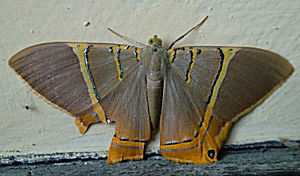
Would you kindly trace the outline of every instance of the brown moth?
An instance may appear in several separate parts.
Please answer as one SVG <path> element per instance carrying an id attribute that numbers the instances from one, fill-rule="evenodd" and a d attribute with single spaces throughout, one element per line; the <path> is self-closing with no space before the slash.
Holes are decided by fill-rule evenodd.
<path id="1" fill-rule="evenodd" d="M 191 31 L 202 24 L 206 19 L 178 39 L 167 49 L 161 46 L 161 41 L 155 35 L 148 46 L 135 42 L 143 48 L 128 45 L 101 43 L 84 43 L 58 42 L 41 44 L 29 47 L 17 53 L 9 60 L 9 64 L 34 91 L 55 105 L 75 116 L 75 123 L 83 135 L 91 124 L 101 122 L 108 123 L 112 121 L 116 122 L 115 134 L 112 139 L 108 155 L 107 164 L 115 163 L 125 160 L 138 160 L 143 158 L 145 146 L 155 131 L 160 130 L 160 152 L 164 158 L 177 162 L 199 164 L 207 164 L 217 160 L 217 155 L 233 121 L 248 112 L 270 95 L 274 91 L 290 76 L 293 71 L 292 65 L 282 57 L 272 52 L 256 48 L 242 47 L 188 46 L 171 49 L 173 45 Z M 118 34 L 122 38 L 126 38 Z"/>

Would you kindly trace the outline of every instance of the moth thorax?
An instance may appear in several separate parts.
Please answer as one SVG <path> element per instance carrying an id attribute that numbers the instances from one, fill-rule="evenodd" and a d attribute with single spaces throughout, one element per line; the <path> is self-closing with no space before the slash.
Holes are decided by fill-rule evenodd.
<path id="1" fill-rule="evenodd" d="M 157 55 L 153 55 L 150 61 L 149 68 L 150 72 L 160 72 L 161 70 L 161 57 L 160 57 Z"/>
<path id="2" fill-rule="evenodd" d="M 147 77 L 153 80 L 162 80 L 163 78 L 163 76 L 165 61 L 164 61 L 167 55 L 166 54 L 166 50 L 159 46 L 152 46 L 148 48 L 148 53 L 146 53 L 145 52 L 145 56 L 148 54 L 147 63 L 147 69 L 146 67 L 147 73 Z"/>

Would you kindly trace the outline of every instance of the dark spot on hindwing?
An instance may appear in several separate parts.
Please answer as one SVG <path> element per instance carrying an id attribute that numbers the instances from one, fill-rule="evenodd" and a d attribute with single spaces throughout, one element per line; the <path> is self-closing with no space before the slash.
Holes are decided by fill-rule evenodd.
<path id="1" fill-rule="evenodd" d="M 212 160 L 215 156 L 215 151 L 213 150 L 208 150 L 208 155 Z"/>

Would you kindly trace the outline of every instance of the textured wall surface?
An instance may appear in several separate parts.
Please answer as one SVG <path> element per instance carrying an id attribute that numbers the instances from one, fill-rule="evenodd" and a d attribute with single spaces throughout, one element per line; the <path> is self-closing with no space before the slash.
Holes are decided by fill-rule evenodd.
<path id="1" fill-rule="evenodd" d="M 10 57 L 21 49 L 39 43 L 57 41 L 103 42 L 118 43 L 127 43 L 105 29 L 109 27 L 130 38 L 144 43 L 155 34 L 162 38 L 166 46 L 209 14 L 209 18 L 201 28 L 194 31 L 175 46 L 196 45 L 215 45 L 248 46 L 261 48 L 273 51 L 283 56 L 292 63 L 295 69 L 293 75 L 274 93 L 265 102 L 235 124 L 227 142 L 229 144 L 240 144 L 272 140 L 277 140 L 279 136 L 291 139 L 300 139 L 300 80 L 299 74 L 300 64 L 300 0 L 264 0 L 256 1 L 236 0 L 216 1 L 176 0 L 142 1 L 138 0 L 126 1 L 118 0 L 114 1 L 72 0 L 63 1 L 57 0 L 48 1 L 44 0 L 0 0 L 0 44 L 1 48 L 0 67 L 0 156 L 4 156 L 35 153 L 76 152 L 101 151 L 105 153 L 109 147 L 114 129 L 113 125 L 96 124 L 92 126 L 85 135 L 81 135 L 74 123 L 74 118 L 59 110 L 41 99 L 31 91 L 7 64 Z M 151 145 L 148 150 L 158 150 L 158 137 Z M 91 25 L 85 26 L 84 21 L 89 21 Z M 32 109 L 26 110 L 26 105 Z"/>

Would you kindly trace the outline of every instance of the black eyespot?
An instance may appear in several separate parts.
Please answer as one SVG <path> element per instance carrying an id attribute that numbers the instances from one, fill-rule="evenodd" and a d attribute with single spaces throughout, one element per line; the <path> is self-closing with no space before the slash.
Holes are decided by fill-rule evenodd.
<path id="1" fill-rule="evenodd" d="M 152 50 L 155 52 L 159 51 L 155 48 Z"/>
<path id="2" fill-rule="evenodd" d="M 213 150 L 209 150 L 208 152 L 208 156 L 212 159 L 213 159 L 215 155 L 215 151 Z"/>

